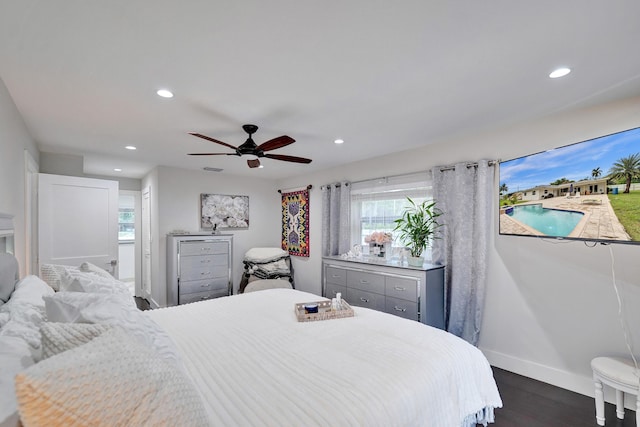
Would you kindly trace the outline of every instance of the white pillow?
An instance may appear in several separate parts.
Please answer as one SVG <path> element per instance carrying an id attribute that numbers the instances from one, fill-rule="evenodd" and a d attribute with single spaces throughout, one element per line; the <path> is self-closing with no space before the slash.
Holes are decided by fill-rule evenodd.
<path id="1" fill-rule="evenodd" d="M 108 330 L 112 329 L 112 325 L 100 324 L 70 323 L 44 322 L 40 328 L 42 344 L 42 360 L 74 348 L 90 341 Z"/>
<path id="2" fill-rule="evenodd" d="M 80 271 L 77 267 L 55 264 L 42 264 L 40 270 L 40 277 L 55 291 L 60 291 L 61 278 L 62 274 L 67 271 Z"/>
<path id="3" fill-rule="evenodd" d="M 114 294 L 83 293 L 78 292 L 59 292 L 49 297 L 45 297 L 46 314 L 48 322 L 66 322 L 104 324 L 121 326 L 141 342 L 155 349 L 161 356 L 177 365 L 181 364 L 175 345 L 166 332 L 155 322 L 136 307 L 131 296 L 125 300 L 122 295 Z"/>
<path id="4" fill-rule="evenodd" d="M 31 275 L 24 278 L 17 283 L 16 288 L 10 300 L 0 308 L 0 323 L 2 327 L 0 330 L 0 336 L 10 336 L 22 339 L 27 343 L 32 353 L 32 357 L 38 361 L 40 358 L 40 335 L 39 328 L 45 318 L 45 303 L 43 297 L 52 295 L 54 292 L 46 283 L 36 276 Z"/>
<path id="5" fill-rule="evenodd" d="M 61 275 L 60 286 L 60 291 L 83 292 L 106 293 L 112 293 L 125 294 L 133 299 L 128 286 L 124 283 L 110 276 L 106 278 L 93 273 L 78 271 L 66 271 Z"/>
<path id="6" fill-rule="evenodd" d="M 113 329 L 85 344 L 47 359 L 27 369 L 16 376 L 16 391 L 21 419 L 25 425 L 70 425 L 91 426 L 148 425 L 207 426 L 208 421 L 200 396 L 186 375 L 120 329 Z"/>
<path id="7" fill-rule="evenodd" d="M 69 292 L 63 291 L 44 298 L 45 304 L 46 319 L 50 322 L 89 323 L 93 323 L 83 317 L 83 311 L 91 315 L 94 310 L 99 307 L 108 312 L 117 313 L 123 310 L 123 307 L 129 307 L 137 310 L 135 303 L 132 297 L 128 297 L 118 294 L 108 294 L 77 292 Z"/>
<path id="8" fill-rule="evenodd" d="M 44 307 L 44 302 L 42 297 L 54 294 L 54 290 L 44 281 L 40 278 L 34 275 L 29 275 L 20 280 L 17 284 L 11 298 L 8 303 L 0 307 L 0 310 L 4 311 L 8 310 L 13 305 L 27 305 L 35 307 Z"/>
<path id="9" fill-rule="evenodd" d="M 85 272 L 93 273 L 104 278 L 110 279 L 114 279 L 114 277 L 109 273 L 105 270 L 89 262 L 84 262 L 79 267 L 80 271 Z"/>

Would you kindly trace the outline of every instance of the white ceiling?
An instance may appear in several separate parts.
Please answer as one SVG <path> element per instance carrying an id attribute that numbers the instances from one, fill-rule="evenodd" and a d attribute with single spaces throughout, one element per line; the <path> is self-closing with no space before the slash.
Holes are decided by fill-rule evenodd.
<path id="1" fill-rule="evenodd" d="M 115 175 L 113 168 L 122 168 L 121 176 L 142 178 L 156 164 L 200 170 L 204 166 L 224 168 L 224 172 L 269 178 L 283 178 L 427 144 L 456 135 L 538 118 L 563 111 L 640 94 L 640 3 L 636 0 L 548 0 L 526 1 L 500 0 L 471 1 L 283 0 L 2 0 L 0 7 L 0 75 L 42 151 L 84 155 L 86 174 Z M 190 157 L 187 152 L 226 152 L 230 149 L 187 135 L 196 131 L 237 146 L 247 138 L 240 125 L 252 122 L 260 127 L 254 138 L 257 144 L 286 133 L 297 142 L 272 153 L 313 158 L 309 165 L 262 159 L 263 169 L 248 169 L 245 156 Z M 547 75 L 558 66 L 570 66 L 574 72 L 562 79 L 550 80 Z M 161 87 L 174 91 L 174 99 L 162 99 L 154 93 Z M 332 143 L 337 137 L 346 140 L 341 147 Z M 133 152 L 123 149 L 127 144 L 139 147 Z"/>

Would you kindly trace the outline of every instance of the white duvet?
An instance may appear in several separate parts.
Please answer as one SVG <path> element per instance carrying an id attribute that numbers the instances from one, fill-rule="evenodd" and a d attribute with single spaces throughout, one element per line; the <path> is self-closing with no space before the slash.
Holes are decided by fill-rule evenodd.
<path id="1" fill-rule="evenodd" d="M 488 362 L 478 349 L 446 332 L 412 321 L 355 306 L 355 317 L 315 322 L 298 322 L 294 313 L 294 304 L 320 300 L 316 295 L 288 289 L 268 290 L 145 312 L 165 329 L 174 341 L 186 367 L 202 396 L 213 426 L 432 426 L 455 427 L 467 424 L 475 425 L 476 413 L 480 422 L 492 420 L 493 408 L 501 407 L 502 403 Z"/>

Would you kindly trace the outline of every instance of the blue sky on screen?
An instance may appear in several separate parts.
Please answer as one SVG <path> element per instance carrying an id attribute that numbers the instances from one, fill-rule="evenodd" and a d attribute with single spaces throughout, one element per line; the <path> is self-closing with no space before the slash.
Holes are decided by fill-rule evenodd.
<path id="1" fill-rule="evenodd" d="M 500 163 L 500 184 L 506 183 L 509 193 L 528 189 L 541 185 L 546 185 L 564 177 L 570 180 L 577 181 L 592 177 L 592 170 L 599 167 L 602 172 L 601 178 L 607 175 L 613 163 L 622 158 L 640 152 L 640 127 L 626 131 L 578 143 Z"/>

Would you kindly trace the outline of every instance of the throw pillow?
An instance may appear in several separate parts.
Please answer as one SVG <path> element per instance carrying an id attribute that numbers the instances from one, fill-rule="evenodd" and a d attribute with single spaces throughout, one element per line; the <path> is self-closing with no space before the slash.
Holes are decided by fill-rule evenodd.
<path id="1" fill-rule="evenodd" d="M 85 272 L 93 273 L 101 277 L 108 279 L 114 279 L 114 277 L 109 273 L 105 270 L 89 262 L 83 262 L 80 266 L 80 271 Z"/>
<path id="2" fill-rule="evenodd" d="M 66 323 L 44 322 L 40 328 L 42 344 L 42 358 L 45 359 L 68 350 L 72 349 L 88 342 L 104 333 L 112 328 L 112 326 L 105 324 Z"/>
<path id="3" fill-rule="evenodd" d="M 63 425 L 86 426 L 149 425 L 207 426 L 208 421 L 200 396 L 187 376 L 174 366 L 168 363 L 148 348 L 140 344 L 121 329 L 115 328 L 85 344 L 47 359 L 26 369 L 16 376 L 16 393 L 21 419 L 25 425 Z"/>

